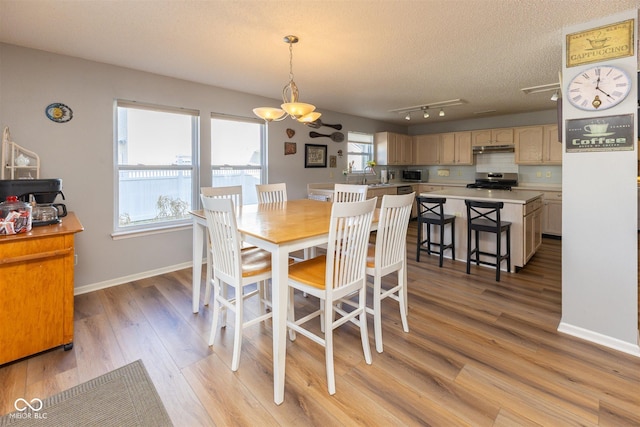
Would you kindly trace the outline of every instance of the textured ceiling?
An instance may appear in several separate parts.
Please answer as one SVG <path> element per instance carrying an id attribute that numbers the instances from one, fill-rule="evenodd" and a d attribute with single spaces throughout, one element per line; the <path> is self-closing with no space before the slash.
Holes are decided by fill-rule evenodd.
<path id="1" fill-rule="evenodd" d="M 0 0 L 0 41 L 8 43 L 112 64 L 274 98 L 274 107 L 288 78 L 289 54 L 283 36 L 293 33 L 301 38 L 293 51 L 293 71 L 301 94 L 300 100 L 324 109 L 407 125 L 426 123 L 417 112 L 410 123 L 388 110 L 461 98 L 468 104 L 447 108 L 447 117 L 428 120 L 451 120 L 478 117 L 477 112 L 497 110 L 484 115 L 498 115 L 556 108 L 550 93 L 523 95 L 521 88 L 557 82 L 561 65 L 562 28 L 640 7 L 640 0 L 398 0 L 293 1 L 97 0 Z"/>

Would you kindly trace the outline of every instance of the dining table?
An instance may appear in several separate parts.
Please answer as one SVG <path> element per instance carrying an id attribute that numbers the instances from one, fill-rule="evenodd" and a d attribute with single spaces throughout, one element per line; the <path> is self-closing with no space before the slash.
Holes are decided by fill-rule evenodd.
<path id="1" fill-rule="evenodd" d="M 272 256 L 272 300 L 274 401 L 278 405 L 284 401 L 285 365 L 286 353 L 286 330 L 288 295 L 288 278 L 289 256 L 293 252 L 327 244 L 331 213 L 333 203 L 308 199 L 300 199 L 281 202 L 241 206 L 236 208 L 236 213 L 238 228 L 244 242 L 269 251 Z M 204 210 L 191 210 L 193 230 L 193 312 L 197 313 L 199 309 L 200 286 L 202 278 L 202 265 L 206 228 L 206 219 Z M 379 211 L 375 210 L 372 231 L 377 223 Z"/>

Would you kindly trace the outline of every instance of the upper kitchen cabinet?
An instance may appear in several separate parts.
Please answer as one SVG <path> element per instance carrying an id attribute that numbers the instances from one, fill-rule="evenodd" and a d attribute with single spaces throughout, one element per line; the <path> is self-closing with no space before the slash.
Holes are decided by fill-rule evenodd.
<path id="1" fill-rule="evenodd" d="M 510 145 L 514 143 L 514 128 L 499 128 L 497 129 L 488 129 L 473 131 L 471 134 L 472 142 L 472 146 L 480 146 L 503 145 Z"/>
<path id="2" fill-rule="evenodd" d="M 417 165 L 435 165 L 439 164 L 440 138 L 440 134 L 427 134 L 425 135 L 420 135 L 414 136 L 414 145 L 415 149 L 414 162 Z"/>
<path id="3" fill-rule="evenodd" d="M 473 165 L 472 142 L 472 132 L 454 132 L 450 133 L 441 134 L 440 143 L 440 155 L 439 164 L 444 165 Z"/>
<path id="4" fill-rule="evenodd" d="M 549 164 L 562 165 L 562 160 L 563 148 L 562 141 L 558 139 L 558 125 L 544 125 L 543 152 L 543 163 Z"/>
<path id="5" fill-rule="evenodd" d="M 413 144 L 412 137 L 408 135 L 400 134 L 389 132 L 379 132 L 375 134 L 374 139 L 376 154 L 376 162 L 382 165 L 407 165 L 413 163 Z"/>
<path id="6" fill-rule="evenodd" d="M 560 165 L 562 162 L 562 144 L 558 142 L 558 134 L 556 125 L 547 125 L 543 126 L 533 126 L 514 128 L 515 155 L 515 163 L 520 164 L 551 164 Z"/>

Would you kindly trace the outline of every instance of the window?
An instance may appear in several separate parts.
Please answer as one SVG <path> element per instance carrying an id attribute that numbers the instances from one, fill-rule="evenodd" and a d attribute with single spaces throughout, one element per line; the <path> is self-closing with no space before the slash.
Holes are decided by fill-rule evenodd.
<path id="1" fill-rule="evenodd" d="M 115 232 L 122 232 L 155 228 L 188 223 L 194 196 L 198 194 L 195 189 L 197 183 L 191 178 L 197 175 L 195 167 L 198 163 L 196 156 L 198 144 L 199 112 L 195 111 L 141 105 L 137 103 L 118 101 L 116 121 L 116 175 Z"/>
<path id="2" fill-rule="evenodd" d="M 367 165 L 367 162 L 374 160 L 374 156 L 373 149 L 374 135 L 370 134 L 355 132 L 348 132 L 348 156 L 347 160 L 348 164 L 353 164 L 353 171 L 363 171 Z"/>
<path id="3" fill-rule="evenodd" d="M 217 187 L 222 186 L 243 185 L 243 204 L 257 204 L 257 198 L 255 186 L 265 181 L 264 155 L 265 151 L 265 123 L 256 119 L 246 119 L 215 116 L 211 118 L 211 145 L 212 186 Z"/>

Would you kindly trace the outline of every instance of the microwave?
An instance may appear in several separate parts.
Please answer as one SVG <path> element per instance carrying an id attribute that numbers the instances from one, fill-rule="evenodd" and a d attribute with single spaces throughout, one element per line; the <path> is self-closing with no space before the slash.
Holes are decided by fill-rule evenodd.
<path id="1" fill-rule="evenodd" d="M 423 172 L 422 170 L 402 170 L 402 181 L 416 182 L 420 182 L 427 181 L 428 177 L 427 172 Z"/>

